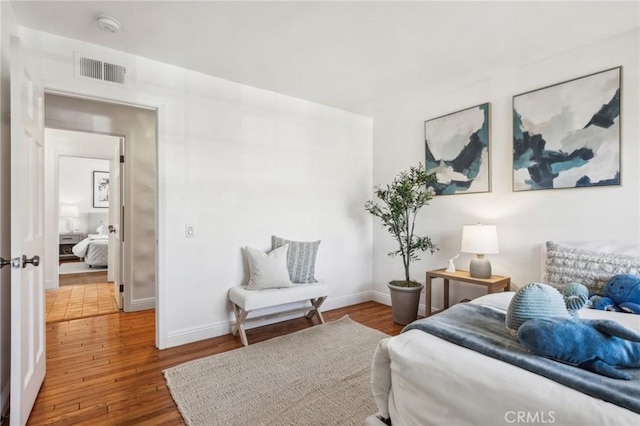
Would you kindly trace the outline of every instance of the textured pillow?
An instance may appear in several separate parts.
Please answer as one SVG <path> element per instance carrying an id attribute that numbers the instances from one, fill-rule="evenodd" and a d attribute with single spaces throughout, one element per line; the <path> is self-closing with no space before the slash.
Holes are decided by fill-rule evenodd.
<path id="1" fill-rule="evenodd" d="M 628 255 L 601 252 L 576 248 L 552 242 L 547 242 L 547 249 L 545 282 L 561 290 L 571 282 L 579 282 L 586 286 L 591 294 L 602 294 L 603 287 L 609 279 L 618 274 L 631 274 L 640 275 L 640 257 Z"/>
<path id="2" fill-rule="evenodd" d="M 272 288 L 292 287 L 293 285 L 289 277 L 289 273 L 287 269 L 286 257 L 288 246 L 286 245 L 267 253 L 257 249 L 246 247 L 246 252 L 249 265 L 250 274 L 247 289 L 254 290 Z"/>
<path id="3" fill-rule="evenodd" d="M 532 319 L 560 317 L 558 318 L 572 318 L 566 307 L 563 296 L 554 288 L 548 285 L 541 283 L 530 283 L 519 289 L 513 297 L 509 305 L 505 319 L 505 326 L 515 338 L 518 328 L 526 321 Z"/>
<path id="4" fill-rule="evenodd" d="M 295 283 L 314 283 L 318 282 L 315 278 L 315 265 L 318 248 L 321 241 L 305 242 L 291 241 L 276 236 L 272 236 L 272 249 L 288 245 L 287 262 L 287 267 L 291 281 Z"/>

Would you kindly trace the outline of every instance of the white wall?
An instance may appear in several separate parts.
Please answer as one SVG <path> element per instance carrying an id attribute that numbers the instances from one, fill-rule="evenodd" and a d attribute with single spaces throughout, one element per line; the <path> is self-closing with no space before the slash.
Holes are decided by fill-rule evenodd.
<path id="1" fill-rule="evenodd" d="M 371 282 L 371 220 L 362 207 L 371 192 L 372 136 L 371 119 L 293 98 L 215 78 L 164 64 L 25 29 L 22 38 L 35 50 L 46 87 L 145 105 L 158 107 L 158 334 L 160 348 L 228 333 L 232 316 L 227 299 L 227 289 L 246 280 L 247 272 L 241 249 L 246 245 L 269 250 L 271 234 L 298 240 L 321 240 L 316 272 L 331 289 L 328 309 L 370 299 Z M 126 63 L 136 85 L 123 88 L 73 78 L 72 59 L 74 50 L 108 54 Z M 185 224 L 194 225 L 195 238 L 185 238 Z"/>
<path id="2" fill-rule="evenodd" d="M 446 260 L 459 252 L 462 225 L 478 223 L 494 224 L 498 227 L 500 254 L 488 256 L 496 274 L 510 275 L 517 287 L 540 279 L 541 259 L 540 247 L 545 241 L 618 240 L 640 240 L 639 130 L 640 125 L 639 96 L 639 34 L 638 30 L 529 63 L 517 63 L 469 77 L 467 71 L 451 70 L 452 79 L 439 87 L 417 88 L 413 97 L 398 99 L 378 106 L 374 116 L 373 184 L 387 183 L 398 172 L 420 161 L 424 163 L 424 120 L 486 102 L 491 102 L 492 193 L 468 194 L 436 197 L 424 210 L 418 226 L 420 232 L 430 235 L 442 249 L 433 256 L 425 255 L 411 269 L 416 278 L 424 279 L 424 271 L 446 266 Z M 524 92 L 610 68 L 623 65 L 622 88 L 622 186 L 536 191 L 514 193 L 511 189 L 512 145 L 512 96 Z M 386 253 L 394 249 L 394 243 L 378 222 L 373 223 L 373 281 L 376 300 L 388 303 L 387 281 L 401 276 L 401 261 L 387 258 Z M 451 302 L 483 294 L 483 288 L 462 284 L 452 286 Z M 442 307 L 441 280 L 435 283 L 433 307 Z M 471 255 L 463 254 L 456 262 L 458 269 L 467 269 Z M 455 79 L 456 73 L 467 77 Z"/>
<path id="3" fill-rule="evenodd" d="M 59 171 L 60 158 L 85 157 L 77 161 L 97 161 L 94 159 L 101 159 L 107 163 L 106 170 L 109 169 L 108 160 L 114 158 L 114 149 L 120 138 L 106 135 L 86 133 L 46 128 L 45 133 L 45 169 L 44 174 L 45 188 L 45 255 L 43 256 L 44 280 L 45 289 L 53 289 L 58 288 L 59 258 L 59 229 L 64 229 L 64 220 L 58 220 L 59 206 L 64 200 L 70 203 L 80 202 L 86 196 L 85 192 L 89 194 L 89 206 L 91 206 L 92 177 L 88 177 L 89 181 L 81 184 L 85 191 L 66 195 L 60 194 Z M 79 230 L 87 220 L 85 211 L 84 218 L 73 219 Z M 95 211 L 106 209 L 91 209 Z M 94 170 L 105 170 L 104 168 Z"/>
<path id="4" fill-rule="evenodd" d="M 95 229 L 88 229 L 88 212 L 109 213 L 107 208 L 93 208 L 93 171 L 104 171 L 109 172 L 109 160 L 104 160 L 71 156 L 61 156 L 59 159 L 59 174 L 59 205 L 74 205 L 78 207 L 78 217 L 73 219 L 73 232 L 85 234 L 92 233 L 96 233 Z M 59 225 L 59 233 L 66 233 L 67 219 L 60 216 Z M 117 144 L 118 138 L 113 138 Z M 99 135 L 104 137 L 108 136 Z"/>

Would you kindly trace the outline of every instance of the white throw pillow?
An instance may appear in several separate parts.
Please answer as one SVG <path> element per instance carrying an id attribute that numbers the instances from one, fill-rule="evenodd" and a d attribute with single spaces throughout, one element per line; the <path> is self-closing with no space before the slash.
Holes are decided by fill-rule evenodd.
<path id="1" fill-rule="evenodd" d="M 293 287 L 293 284 L 290 279 L 287 267 L 287 257 L 288 245 L 284 245 L 268 253 L 246 246 L 246 250 L 250 273 L 247 289 L 254 290 L 272 288 Z"/>

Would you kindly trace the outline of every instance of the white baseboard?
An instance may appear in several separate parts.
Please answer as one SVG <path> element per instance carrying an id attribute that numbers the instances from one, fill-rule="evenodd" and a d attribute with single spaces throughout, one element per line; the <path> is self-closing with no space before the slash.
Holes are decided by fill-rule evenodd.
<path id="1" fill-rule="evenodd" d="M 177 346 L 197 341 L 216 337 L 231 333 L 232 327 L 235 322 L 234 320 L 229 320 L 193 328 L 181 330 L 168 334 L 166 341 L 166 348 Z M 320 310 L 324 312 L 330 310 L 365 302 L 372 300 L 372 292 L 367 291 L 351 295 L 329 298 L 325 301 Z M 265 320 L 252 321 L 245 324 L 245 329 L 250 329 L 270 324 L 297 318 L 299 318 L 300 314 L 291 314 Z M 286 308 L 279 307 L 271 310 L 274 312 L 286 310 Z M 292 307 L 305 305 L 300 304 L 290 304 Z M 269 310 L 264 310 L 265 313 L 270 313 Z"/>
<path id="2" fill-rule="evenodd" d="M 49 279 L 51 280 L 45 280 L 44 283 L 44 289 L 46 290 L 55 289 L 59 288 L 56 285 L 56 284 L 53 279 Z"/>
<path id="3" fill-rule="evenodd" d="M 152 309 L 156 309 L 156 300 L 154 296 L 149 298 L 145 298 L 133 300 L 131 302 L 130 308 L 129 312 L 139 311 Z"/>

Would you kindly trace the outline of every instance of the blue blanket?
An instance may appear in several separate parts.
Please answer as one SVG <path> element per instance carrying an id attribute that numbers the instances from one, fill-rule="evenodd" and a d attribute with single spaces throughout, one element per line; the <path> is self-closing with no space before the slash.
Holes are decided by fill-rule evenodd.
<path id="1" fill-rule="evenodd" d="M 413 322 L 405 327 L 402 332 L 415 329 L 421 330 L 450 342 L 512 364 L 560 383 L 593 397 L 601 399 L 640 414 L 640 369 L 625 369 L 624 371 L 632 376 L 632 380 L 628 381 L 618 380 L 602 376 L 580 368 L 531 354 L 520 342 L 509 334 L 505 326 L 505 314 L 484 306 L 460 303 L 434 316 Z"/>

